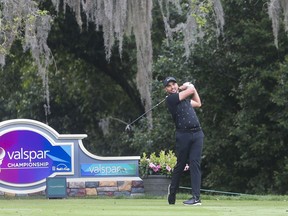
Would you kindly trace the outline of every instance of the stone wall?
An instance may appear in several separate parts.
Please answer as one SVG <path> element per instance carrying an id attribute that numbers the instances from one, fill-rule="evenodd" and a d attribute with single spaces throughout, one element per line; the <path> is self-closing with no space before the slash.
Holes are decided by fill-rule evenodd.
<path id="1" fill-rule="evenodd" d="M 127 196 L 144 195 L 144 188 L 143 181 L 141 180 L 124 180 L 122 181 L 98 181 L 68 182 L 67 185 L 67 190 L 68 196 L 73 197 L 94 196 Z"/>

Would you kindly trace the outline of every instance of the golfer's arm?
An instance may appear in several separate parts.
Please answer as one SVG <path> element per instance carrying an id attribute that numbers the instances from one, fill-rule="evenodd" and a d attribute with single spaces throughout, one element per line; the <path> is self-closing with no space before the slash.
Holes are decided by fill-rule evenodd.
<path id="1" fill-rule="evenodd" d="M 201 107 L 202 105 L 200 97 L 195 87 L 194 94 L 193 95 L 190 104 L 191 102 L 192 107 Z"/>
<path id="2" fill-rule="evenodd" d="M 179 87 L 183 89 L 180 93 L 179 91 L 179 99 L 180 101 L 185 99 L 191 96 L 194 92 L 195 88 L 193 87 L 189 87 L 189 88 L 186 86 L 182 87 L 184 86 Z"/>

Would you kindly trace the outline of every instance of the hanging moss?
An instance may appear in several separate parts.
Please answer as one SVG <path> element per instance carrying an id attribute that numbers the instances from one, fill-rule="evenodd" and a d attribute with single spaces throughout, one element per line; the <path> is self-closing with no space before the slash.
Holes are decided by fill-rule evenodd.
<path id="1" fill-rule="evenodd" d="M 47 40 L 51 25 L 51 18 L 46 11 L 40 11 L 36 2 L 31 0 L 21 0 L 17 1 L 5 0 L 1 0 L 0 27 L 1 36 L 0 53 L 0 63 L 2 66 L 5 65 L 5 57 L 9 51 L 13 43 L 17 39 L 23 41 L 22 43 L 24 51 L 31 50 L 32 56 L 38 68 L 38 72 L 41 77 L 43 81 L 44 91 L 44 97 L 47 103 L 44 105 L 46 117 L 50 111 L 49 91 L 48 80 L 47 68 L 52 62 L 51 52 L 47 44 Z"/>
<path id="2" fill-rule="evenodd" d="M 146 111 L 151 108 L 152 58 L 152 46 L 151 35 L 153 0 L 116 0 L 51 0 L 57 12 L 60 10 L 60 5 L 63 5 L 63 12 L 68 7 L 74 12 L 78 25 L 82 30 L 83 21 L 81 17 L 82 12 L 86 15 L 86 21 L 94 23 L 96 32 L 101 28 L 103 32 L 106 58 L 109 61 L 113 47 L 118 40 L 120 56 L 122 52 L 123 39 L 125 35 L 129 36 L 133 34 L 135 38 L 137 50 L 137 70 L 136 81 L 143 105 Z M 42 78 L 45 89 L 45 94 L 46 101 L 45 108 L 46 116 L 49 112 L 49 92 L 47 68 L 51 63 L 52 56 L 49 48 L 47 45 L 47 40 L 50 29 L 51 17 L 44 11 L 39 11 L 36 1 L 30 0 L 21 0 L 17 1 L 5 0 L 1 0 L 1 13 L 0 28 L 1 32 L 0 45 L 0 64 L 5 65 L 5 56 L 9 51 L 11 45 L 16 38 L 22 35 L 24 50 L 30 49 L 33 57 L 38 67 L 38 71 Z M 224 15 L 220 0 L 190 0 L 186 1 L 174 0 L 158 0 L 161 10 L 165 26 L 166 36 L 171 40 L 174 32 L 181 32 L 184 37 L 185 55 L 188 59 L 191 50 L 194 46 L 204 35 L 203 26 L 206 24 L 207 18 L 211 13 L 215 17 L 217 29 L 217 36 L 223 30 L 224 20 Z M 177 8 L 177 13 L 182 14 L 185 7 L 186 19 L 175 25 L 175 27 L 171 27 L 169 17 L 171 5 Z M 147 117 L 152 127 L 152 114 L 149 112 Z M 22 33 L 24 29 L 24 36 Z"/>
<path id="3" fill-rule="evenodd" d="M 269 17 L 272 21 L 272 25 L 274 38 L 274 43 L 277 48 L 278 48 L 278 34 L 280 26 L 281 20 L 281 16 L 283 13 L 284 19 L 285 30 L 287 33 L 288 29 L 288 4 L 287 0 L 270 0 L 270 2 L 268 5 L 268 11 Z"/>

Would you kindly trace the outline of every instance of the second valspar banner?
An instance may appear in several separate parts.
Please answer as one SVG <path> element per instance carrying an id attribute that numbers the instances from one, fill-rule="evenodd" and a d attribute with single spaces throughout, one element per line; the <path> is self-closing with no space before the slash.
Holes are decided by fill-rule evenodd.
<path id="1" fill-rule="evenodd" d="M 107 162 L 106 163 L 102 161 L 103 162 L 88 164 L 81 164 L 81 176 L 95 176 L 99 177 L 116 176 L 136 176 L 138 173 L 137 168 L 137 164 L 135 163 L 129 162 L 124 161 L 124 163 L 116 162 L 111 163 Z"/>

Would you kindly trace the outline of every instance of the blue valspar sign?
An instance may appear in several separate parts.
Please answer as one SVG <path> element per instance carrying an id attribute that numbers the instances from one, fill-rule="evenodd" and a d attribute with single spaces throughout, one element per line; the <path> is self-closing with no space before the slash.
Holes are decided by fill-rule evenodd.
<path id="1" fill-rule="evenodd" d="M 68 143 L 59 145 L 54 141 L 40 132 L 22 128 L 24 129 L 19 130 L 5 131 L 0 134 L 0 158 L 1 162 L 0 169 L 0 182 L 9 185 L 18 186 L 38 184 L 40 180 L 44 182 L 47 177 L 66 174 L 73 174 L 72 151 L 72 143 Z"/>
<path id="2" fill-rule="evenodd" d="M 81 164 L 81 176 L 97 176 L 101 177 L 114 176 L 136 176 L 138 171 L 137 168 L 137 164 L 133 163 L 105 163 L 100 163 L 96 164 Z"/>
<path id="3" fill-rule="evenodd" d="M 34 120 L 24 119 L 14 119 L 0 122 L 0 192 L 5 192 L 21 194 L 40 192 L 46 190 L 46 179 L 58 176 L 62 176 L 66 178 L 68 182 L 77 179 L 91 179 L 91 181 L 96 181 L 101 178 L 128 177 L 131 179 L 139 180 L 138 168 L 139 156 L 111 157 L 103 157 L 97 156 L 87 151 L 82 143 L 82 139 L 88 136 L 85 134 L 68 134 L 66 135 L 60 134 L 52 128 L 45 124 Z"/>

